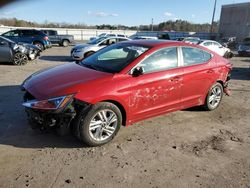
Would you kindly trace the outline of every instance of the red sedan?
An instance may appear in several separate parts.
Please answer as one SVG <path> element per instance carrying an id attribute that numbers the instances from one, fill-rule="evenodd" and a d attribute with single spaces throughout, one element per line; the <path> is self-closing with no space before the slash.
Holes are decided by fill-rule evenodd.
<path id="1" fill-rule="evenodd" d="M 118 43 L 105 48 L 88 57 L 79 63 L 70 63 L 35 73 L 29 77 L 23 82 L 22 87 L 25 92 L 23 105 L 28 115 L 29 121 L 33 128 L 39 128 L 43 129 L 54 128 L 61 134 L 65 133 L 71 128 L 76 136 L 86 144 L 90 146 L 96 146 L 104 144 L 110 141 L 117 133 L 121 125 L 129 125 L 148 118 L 170 112 L 196 106 L 203 106 L 208 110 L 214 110 L 219 106 L 224 92 L 227 92 L 227 83 L 230 78 L 231 63 L 213 52 L 200 46 L 180 42 L 155 40 L 154 41 L 144 40 L 132 41 Z"/>

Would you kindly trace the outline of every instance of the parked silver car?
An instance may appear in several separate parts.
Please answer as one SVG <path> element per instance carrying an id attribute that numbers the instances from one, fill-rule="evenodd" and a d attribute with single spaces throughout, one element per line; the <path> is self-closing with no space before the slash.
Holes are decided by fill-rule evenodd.
<path id="1" fill-rule="evenodd" d="M 102 37 L 97 39 L 87 42 L 89 43 L 77 45 L 72 48 L 71 53 L 71 57 L 75 60 L 79 61 L 85 58 L 99 50 L 107 46 L 115 43 L 124 41 L 131 40 L 131 39 L 124 37 Z"/>

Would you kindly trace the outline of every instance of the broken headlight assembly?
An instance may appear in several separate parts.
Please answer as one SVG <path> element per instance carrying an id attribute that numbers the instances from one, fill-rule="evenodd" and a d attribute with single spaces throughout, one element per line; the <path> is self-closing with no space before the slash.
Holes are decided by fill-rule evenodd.
<path id="1" fill-rule="evenodd" d="M 74 94 L 72 94 L 70 95 L 62 96 L 45 100 L 33 100 L 25 102 L 22 105 L 28 108 L 36 109 L 41 110 L 55 110 L 63 108 L 67 106 L 72 100 L 74 96 Z"/>

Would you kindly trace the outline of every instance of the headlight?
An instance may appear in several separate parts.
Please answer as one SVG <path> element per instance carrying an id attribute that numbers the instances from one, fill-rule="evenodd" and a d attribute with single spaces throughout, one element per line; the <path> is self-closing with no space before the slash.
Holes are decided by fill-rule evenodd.
<path id="1" fill-rule="evenodd" d="M 14 43 L 13 49 L 15 50 L 19 48 L 19 45 L 15 44 Z"/>
<path id="2" fill-rule="evenodd" d="M 16 51 L 18 48 L 20 52 L 24 53 L 28 50 L 27 49 L 25 46 L 16 44 L 13 46 L 13 50 Z"/>
<path id="3" fill-rule="evenodd" d="M 62 108 L 66 106 L 70 101 L 73 97 L 74 96 L 72 93 L 71 95 L 63 96 L 40 101 L 34 100 L 26 102 L 25 101 L 22 105 L 29 108 L 45 110 L 54 110 Z"/>
<path id="4" fill-rule="evenodd" d="M 20 52 L 25 53 L 27 50 L 27 48 L 21 45 L 18 45 Z"/>

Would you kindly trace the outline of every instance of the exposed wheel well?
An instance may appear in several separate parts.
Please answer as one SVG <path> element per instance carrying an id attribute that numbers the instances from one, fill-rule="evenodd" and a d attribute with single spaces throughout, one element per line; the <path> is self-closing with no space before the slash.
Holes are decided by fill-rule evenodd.
<path id="1" fill-rule="evenodd" d="M 92 54 L 96 52 L 95 51 L 89 51 L 84 54 L 84 58 L 88 57 L 90 53 L 92 56 Z"/>
<path id="2" fill-rule="evenodd" d="M 67 41 L 70 43 L 71 42 L 67 39 L 62 39 L 62 42 Z"/>
<path id="3" fill-rule="evenodd" d="M 33 44 L 38 43 L 42 44 L 44 47 L 44 44 L 40 41 L 37 40 L 33 42 Z"/>
<path id="4" fill-rule="evenodd" d="M 217 80 L 217 83 L 219 83 L 223 86 L 221 87 L 224 87 L 224 85 L 223 81 L 219 80 Z"/>
<path id="5" fill-rule="evenodd" d="M 122 125 L 125 126 L 126 126 L 126 112 L 124 108 L 119 102 L 111 100 L 107 100 L 103 101 L 100 102 L 108 102 L 112 103 L 118 107 L 122 114 Z"/>

